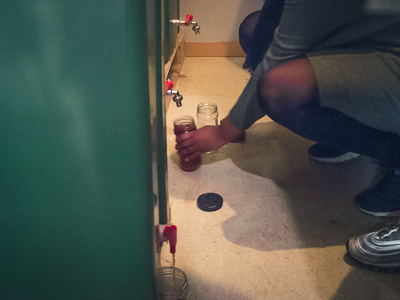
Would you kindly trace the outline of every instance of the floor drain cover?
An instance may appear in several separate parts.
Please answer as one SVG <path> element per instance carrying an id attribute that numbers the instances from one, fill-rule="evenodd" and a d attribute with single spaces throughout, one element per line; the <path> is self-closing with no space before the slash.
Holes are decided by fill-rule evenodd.
<path id="1" fill-rule="evenodd" d="M 213 193 L 206 193 L 201 195 L 200 195 L 197 200 L 197 204 L 198 206 L 201 210 L 210 212 L 218 210 L 222 207 L 223 203 L 223 199 L 219 194 Z"/>

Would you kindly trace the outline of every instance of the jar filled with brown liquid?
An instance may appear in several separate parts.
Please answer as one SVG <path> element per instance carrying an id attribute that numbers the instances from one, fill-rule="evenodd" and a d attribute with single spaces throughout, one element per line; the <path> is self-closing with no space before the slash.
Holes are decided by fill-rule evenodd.
<path id="1" fill-rule="evenodd" d="M 174 120 L 174 132 L 176 136 L 177 136 L 184 133 L 196 130 L 196 126 L 193 117 L 192 117 L 188 115 L 184 115 L 179 117 Z M 202 162 L 202 157 L 200 156 L 190 160 L 181 156 L 180 157 L 180 168 L 185 171 L 192 171 L 197 170 L 200 166 Z"/>

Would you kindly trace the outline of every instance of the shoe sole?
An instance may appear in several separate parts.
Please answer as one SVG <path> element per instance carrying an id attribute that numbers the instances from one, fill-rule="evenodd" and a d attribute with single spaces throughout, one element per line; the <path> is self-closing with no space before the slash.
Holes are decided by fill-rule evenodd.
<path id="1" fill-rule="evenodd" d="M 346 161 L 351 160 L 358 157 L 359 155 L 359 154 L 351 152 L 348 152 L 340 156 L 336 157 L 326 158 L 328 157 L 317 157 L 310 155 L 308 156 L 311 158 L 317 161 L 327 163 L 340 163 Z"/>
<path id="2" fill-rule="evenodd" d="M 379 272 L 394 273 L 399 273 L 400 271 L 400 266 L 394 266 L 396 267 L 391 266 L 381 265 L 373 265 L 362 261 L 357 259 L 350 254 L 349 249 L 349 240 L 347 240 L 346 244 L 346 248 L 347 252 L 352 259 L 357 263 L 371 270 Z"/>
<path id="3" fill-rule="evenodd" d="M 355 202 L 355 204 L 356 208 L 363 212 L 363 213 L 367 213 L 366 214 L 378 217 L 400 217 L 400 211 L 386 212 L 375 212 L 366 210 L 358 206 L 357 202 Z"/>

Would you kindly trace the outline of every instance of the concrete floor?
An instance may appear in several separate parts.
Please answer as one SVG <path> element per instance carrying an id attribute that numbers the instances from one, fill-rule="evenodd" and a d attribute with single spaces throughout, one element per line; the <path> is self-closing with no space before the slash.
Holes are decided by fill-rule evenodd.
<path id="1" fill-rule="evenodd" d="M 220 119 L 226 116 L 251 75 L 241 68 L 244 58 L 212 58 L 190 57 L 185 60 L 176 88 L 184 96 L 183 107 L 177 108 L 172 101 L 167 113 L 168 170 L 169 190 L 172 223 L 178 227 L 176 266 L 185 272 L 188 278 L 192 299 L 211 300 L 317 299 L 400 299 L 400 274 L 381 273 L 368 270 L 356 264 L 346 255 L 345 242 L 351 236 L 373 230 L 399 221 L 395 219 L 376 218 L 363 214 L 355 208 L 352 202 L 353 196 L 371 184 L 377 169 L 374 163 L 366 157 L 360 157 L 352 161 L 334 165 L 314 162 L 307 155 L 307 149 L 313 143 L 297 136 L 265 117 L 252 126 L 247 132 L 246 142 L 242 144 L 228 144 L 212 155 L 204 156 L 201 168 L 193 173 L 179 170 L 172 124 L 175 117 L 184 114 L 195 116 L 197 103 L 204 101 L 215 101 L 219 107 Z M 215 212 L 204 212 L 196 206 L 196 199 L 204 192 L 220 193 L 224 200 L 223 208 Z M 171 264 L 172 258 L 163 246 L 162 265 L 167 266 Z"/>

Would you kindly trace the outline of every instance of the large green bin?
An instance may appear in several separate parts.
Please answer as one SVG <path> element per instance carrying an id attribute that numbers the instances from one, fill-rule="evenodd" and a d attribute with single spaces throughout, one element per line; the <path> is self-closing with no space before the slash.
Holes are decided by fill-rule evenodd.
<path id="1" fill-rule="evenodd" d="M 159 0 L 98 1 L 4 0 L 0 10 L 1 55 L 0 82 L 0 271 L 0 299 L 155 299 L 157 294 L 155 273 L 158 265 L 155 249 L 155 227 L 157 223 L 159 198 L 166 205 L 167 194 L 160 195 L 158 173 L 166 174 L 163 125 L 162 97 L 162 52 L 160 23 L 153 22 L 161 11 Z M 160 193 L 168 193 L 165 186 Z"/>

